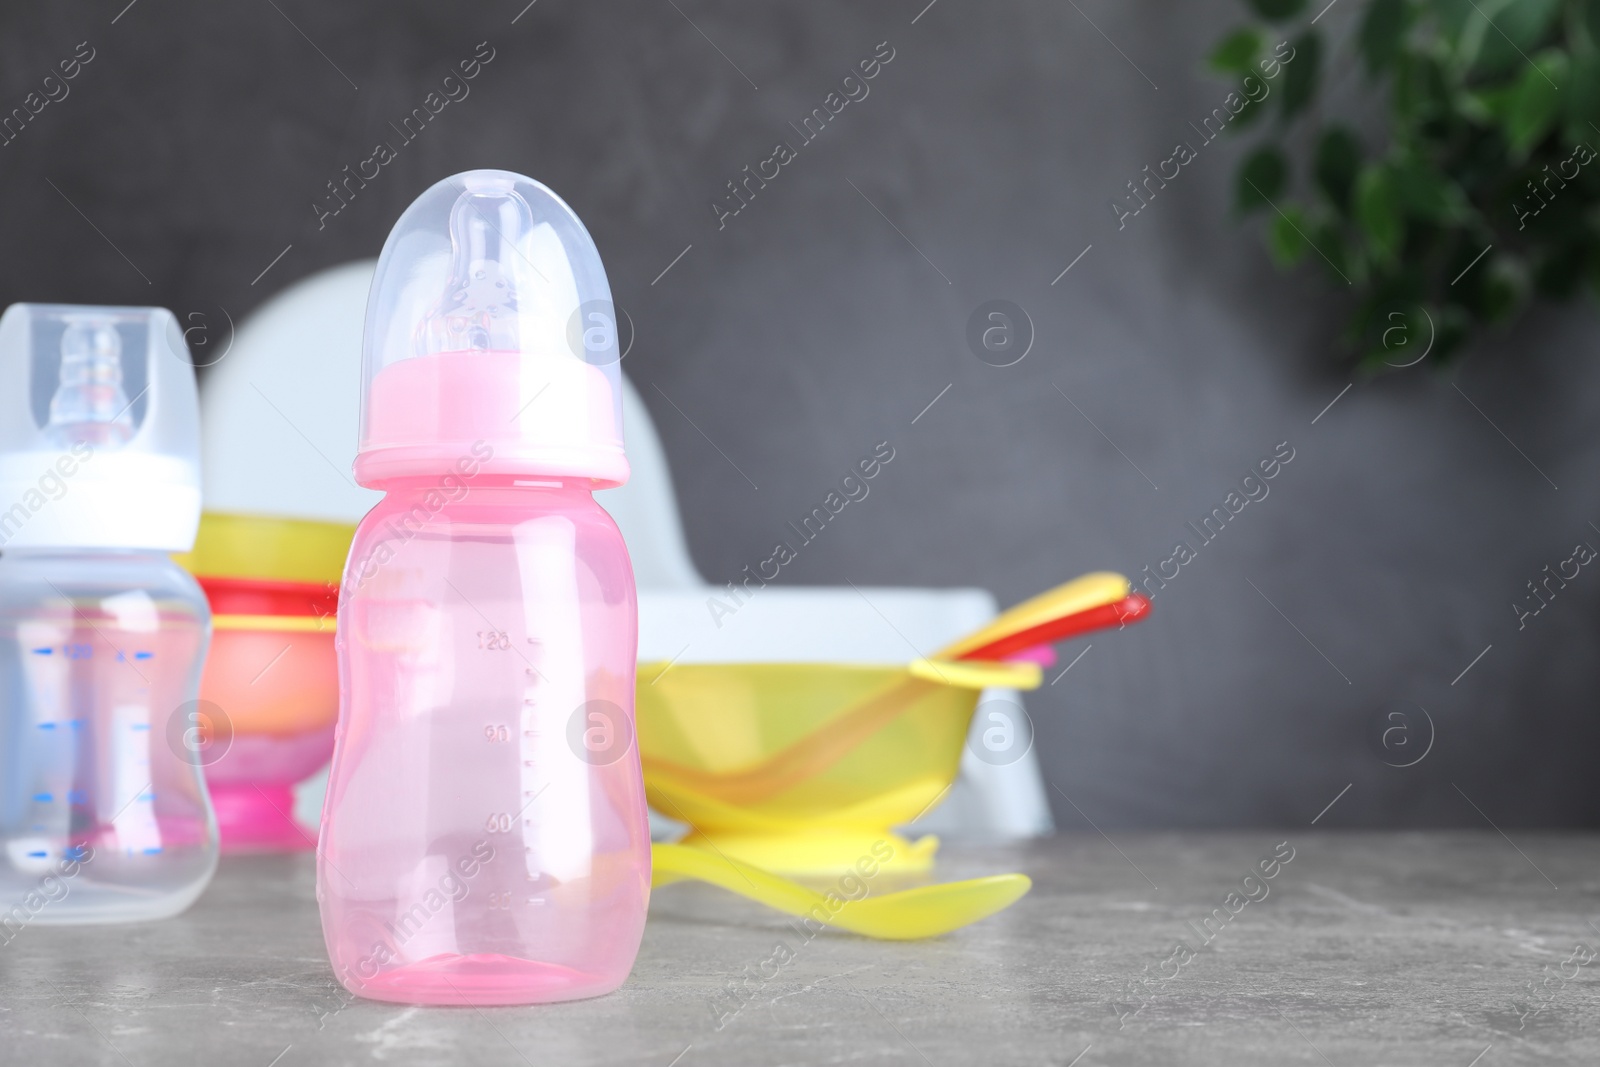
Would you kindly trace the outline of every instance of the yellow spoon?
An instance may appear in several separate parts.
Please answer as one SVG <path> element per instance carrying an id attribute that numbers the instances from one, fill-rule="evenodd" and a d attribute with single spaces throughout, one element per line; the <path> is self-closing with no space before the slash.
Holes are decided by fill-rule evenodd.
<path id="1" fill-rule="evenodd" d="M 924 886 L 851 900 L 831 895 L 840 904 L 830 907 L 830 898 L 767 871 L 684 845 L 652 844 L 652 886 L 658 887 L 685 879 L 703 881 L 794 916 L 809 919 L 877 939 L 909 940 L 940 936 L 1004 910 L 1029 891 L 1032 882 L 1026 875 L 1015 873 Z"/>

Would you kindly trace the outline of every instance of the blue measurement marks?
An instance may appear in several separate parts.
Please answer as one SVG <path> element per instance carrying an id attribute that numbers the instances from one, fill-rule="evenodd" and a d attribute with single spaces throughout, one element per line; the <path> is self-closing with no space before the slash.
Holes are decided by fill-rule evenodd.
<path id="1" fill-rule="evenodd" d="M 33 655 L 50 656 L 59 652 L 67 659 L 84 659 L 93 658 L 94 650 L 92 645 L 79 643 L 64 645 L 58 649 L 52 646 L 36 647 L 30 650 Z M 146 650 L 136 650 L 131 657 L 137 661 L 145 661 L 154 658 L 155 652 Z M 117 651 L 116 662 L 126 662 L 128 658 L 125 652 Z"/>
<path id="2" fill-rule="evenodd" d="M 87 804 L 87 791 L 83 789 L 72 789 L 67 792 L 65 799 L 71 804 Z M 46 791 L 42 791 L 34 794 L 32 798 L 35 802 L 44 803 L 53 803 L 56 799 L 56 794 Z M 153 799 L 154 794 L 150 793 L 136 799 Z"/>

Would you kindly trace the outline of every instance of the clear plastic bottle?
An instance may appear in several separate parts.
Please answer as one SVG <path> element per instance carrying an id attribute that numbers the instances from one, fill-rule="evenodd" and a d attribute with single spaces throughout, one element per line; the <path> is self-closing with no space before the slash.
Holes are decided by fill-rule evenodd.
<path id="1" fill-rule="evenodd" d="M 474 171 L 447 179 L 424 193 L 397 222 L 379 262 L 367 313 L 364 404 L 356 480 L 388 494 L 357 528 L 341 591 L 337 632 L 342 701 L 322 823 L 317 885 L 325 938 L 336 976 L 353 993 L 374 999 L 423 1004 L 526 1004 L 598 996 L 623 983 L 639 948 L 650 891 L 649 834 L 633 720 L 637 609 L 631 565 L 619 530 L 591 493 L 625 481 L 615 323 L 605 275 L 593 242 L 569 207 L 541 184 L 504 171 Z"/>
<path id="2" fill-rule="evenodd" d="M 0 622 L 0 916 L 0 941 L 8 941 L 29 924 L 120 921 L 167 917 L 186 908 L 203 890 L 215 868 L 219 843 L 199 764 L 198 735 L 219 726 L 197 706 L 198 681 L 211 630 L 205 595 L 167 553 L 192 548 L 200 510 L 195 379 L 176 320 L 165 309 L 13 304 L 0 319 Z"/>

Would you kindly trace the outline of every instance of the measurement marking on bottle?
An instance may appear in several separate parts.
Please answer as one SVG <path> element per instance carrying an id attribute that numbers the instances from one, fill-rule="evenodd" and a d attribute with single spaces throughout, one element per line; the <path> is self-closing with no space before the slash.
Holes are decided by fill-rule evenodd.
<path id="1" fill-rule="evenodd" d="M 147 660 L 153 658 L 156 653 L 149 651 L 136 651 L 133 657 L 137 660 Z"/>
<path id="2" fill-rule="evenodd" d="M 34 794 L 33 799 L 38 802 L 49 803 L 53 801 L 53 794 L 46 792 L 42 792 Z"/>
<path id="3" fill-rule="evenodd" d="M 130 728 L 135 732 L 149 731 L 150 727 L 149 723 L 136 723 Z"/>
<path id="4" fill-rule="evenodd" d="M 42 648 L 35 648 L 31 650 L 34 655 L 51 655 L 54 649 L 47 647 Z"/>
<path id="5" fill-rule="evenodd" d="M 163 850 L 161 846 L 143 848 L 143 854 L 148 855 L 160 854 Z"/>
<path id="6" fill-rule="evenodd" d="M 37 724 L 36 724 L 39 729 L 52 730 L 56 728 L 57 724 L 54 722 L 42 722 Z"/>

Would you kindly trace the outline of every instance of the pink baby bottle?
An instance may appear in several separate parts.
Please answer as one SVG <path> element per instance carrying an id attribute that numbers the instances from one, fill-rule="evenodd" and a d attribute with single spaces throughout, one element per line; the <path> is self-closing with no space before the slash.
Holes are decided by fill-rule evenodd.
<path id="1" fill-rule="evenodd" d="M 625 482 L 619 355 L 609 287 L 595 244 L 569 206 L 539 182 L 505 171 L 479 170 L 451 177 L 426 190 L 399 219 L 384 247 L 370 293 L 364 343 L 364 400 L 355 479 L 387 494 L 358 527 L 344 573 L 336 633 L 342 697 L 318 854 L 317 894 L 331 965 L 346 989 L 365 998 L 417 1004 L 525 1004 L 599 996 L 624 982 L 640 946 L 651 880 L 648 825 L 633 719 L 637 622 L 634 580 L 623 537 L 591 492 Z"/>

